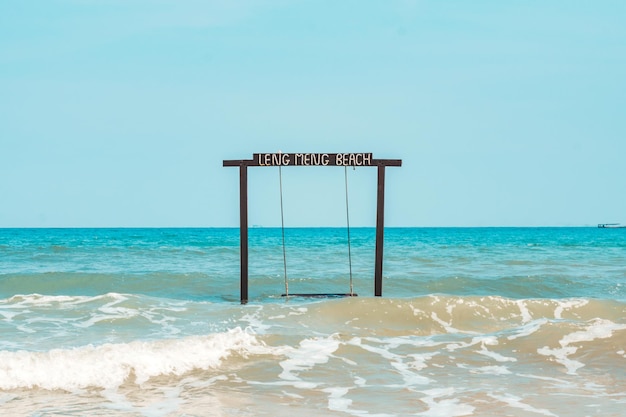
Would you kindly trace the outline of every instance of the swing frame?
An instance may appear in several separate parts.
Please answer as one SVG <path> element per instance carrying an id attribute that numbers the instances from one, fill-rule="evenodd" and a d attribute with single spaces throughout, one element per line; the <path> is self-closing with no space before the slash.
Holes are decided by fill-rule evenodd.
<path id="1" fill-rule="evenodd" d="M 223 167 L 239 167 L 240 177 L 240 302 L 245 305 L 248 301 L 248 283 L 249 279 L 248 264 L 248 188 L 247 174 L 248 167 L 279 166 L 333 166 L 378 167 L 377 194 L 376 241 L 374 277 L 374 296 L 382 297 L 384 230 L 384 204 L 385 182 L 385 170 L 386 166 L 397 167 L 402 166 L 402 159 L 374 159 L 372 153 L 254 153 L 252 159 L 236 160 L 223 160 Z M 303 296 L 303 294 L 293 294 L 293 296 Z M 322 294 L 315 294 L 315 296 L 325 296 Z"/>

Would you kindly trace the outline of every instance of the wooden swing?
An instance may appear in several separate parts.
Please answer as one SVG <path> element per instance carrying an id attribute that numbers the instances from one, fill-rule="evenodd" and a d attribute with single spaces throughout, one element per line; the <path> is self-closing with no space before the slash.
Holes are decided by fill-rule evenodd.
<path id="1" fill-rule="evenodd" d="M 374 159 L 371 153 L 277 153 L 253 154 L 253 159 L 245 160 L 223 160 L 223 167 L 240 167 L 240 266 L 241 270 L 240 279 L 240 299 L 242 304 L 248 303 L 248 213 L 247 190 L 247 167 L 278 166 L 279 168 L 281 195 L 281 217 L 283 241 L 283 251 L 285 286 L 285 296 L 328 297 L 335 297 L 354 296 L 352 281 L 352 272 L 349 230 L 350 232 L 349 220 L 347 174 L 347 167 L 373 166 L 378 168 L 376 239 L 374 278 L 374 296 L 382 296 L 382 283 L 384 228 L 384 204 L 385 170 L 387 166 L 401 167 L 402 163 L 401 159 Z M 289 294 L 286 261 L 282 196 L 282 166 L 344 166 L 346 170 L 346 203 L 348 238 L 350 273 L 350 292 L 345 294 Z"/>
<path id="2" fill-rule="evenodd" d="M 281 297 L 288 297 L 325 298 L 332 298 L 351 297 L 358 296 L 358 294 L 354 293 L 353 286 L 352 264 L 351 251 L 350 226 L 349 208 L 348 187 L 348 181 L 347 166 L 344 166 L 346 215 L 347 238 L 348 250 L 349 276 L 349 292 L 347 293 L 289 293 L 286 252 L 284 216 L 283 199 L 282 174 L 282 165 L 278 165 L 279 173 L 280 202 L 281 222 L 282 244 L 283 257 L 285 293 Z"/>

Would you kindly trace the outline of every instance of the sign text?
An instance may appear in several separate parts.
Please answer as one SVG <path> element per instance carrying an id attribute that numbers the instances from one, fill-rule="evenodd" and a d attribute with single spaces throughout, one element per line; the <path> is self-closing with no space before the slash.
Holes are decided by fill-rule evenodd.
<path id="1" fill-rule="evenodd" d="M 252 156 L 256 166 L 371 166 L 373 159 L 372 153 L 280 153 L 257 153 Z"/>

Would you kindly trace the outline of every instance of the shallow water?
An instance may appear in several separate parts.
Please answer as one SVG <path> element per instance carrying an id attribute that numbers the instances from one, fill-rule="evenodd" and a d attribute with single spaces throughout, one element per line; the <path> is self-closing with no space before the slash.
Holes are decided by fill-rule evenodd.
<path id="1" fill-rule="evenodd" d="M 589 228 L 386 229 L 383 298 L 373 297 L 374 229 L 352 230 L 352 259 L 356 297 L 336 299 L 283 298 L 284 282 L 280 229 L 251 229 L 250 304 L 239 304 L 238 229 L 0 229 L 0 401 L 3 415 L 26 416 L 110 415 L 131 416 L 233 416 L 260 415 L 451 416 L 474 415 L 620 416 L 626 404 L 626 231 Z M 291 292 L 347 292 L 349 278 L 345 229 L 287 229 L 288 286 Z"/>

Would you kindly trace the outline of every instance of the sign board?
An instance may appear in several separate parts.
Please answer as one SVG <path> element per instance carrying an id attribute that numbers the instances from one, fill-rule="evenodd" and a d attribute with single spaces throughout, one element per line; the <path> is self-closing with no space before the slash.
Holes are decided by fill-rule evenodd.
<path id="1" fill-rule="evenodd" d="M 374 165 L 372 153 L 280 153 L 257 153 L 253 154 L 253 162 L 250 166 L 370 166 Z"/>

